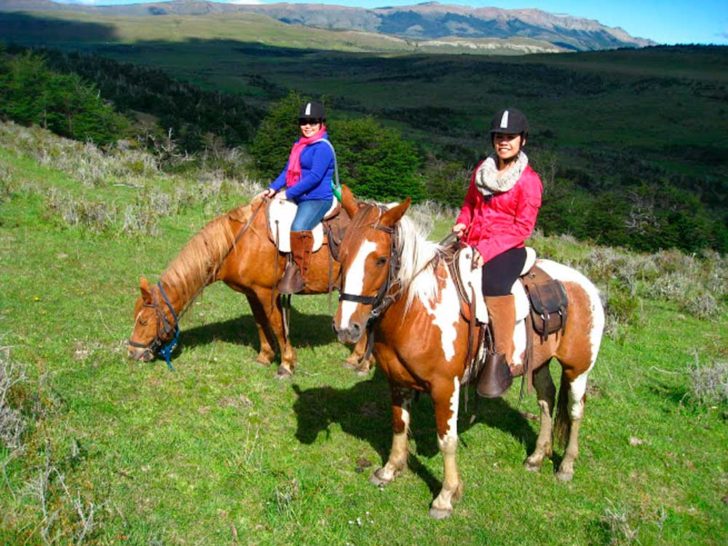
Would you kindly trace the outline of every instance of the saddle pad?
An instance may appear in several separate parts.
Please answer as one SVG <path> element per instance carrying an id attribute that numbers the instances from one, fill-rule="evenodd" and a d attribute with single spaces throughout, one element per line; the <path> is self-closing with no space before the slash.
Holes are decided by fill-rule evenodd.
<path id="1" fill-rule="evenodd" d="M 291 252 L 290 243 L 290 236 L 291 226 L 297 210 L 297 205 L 293 202 L 277 196 L 269 202 L 268 214 L 269 228 L 274 243 L 277 243 L 279 252 Z M 312 231 L 313 239 L 313 244 L 312 253 L 317 251 L 322 247 L 324 235 L 322 223 L 320 221 Z M 332 206 L 326 214 L 325 217 L 331 214 L 338 204 L 337 200 L 333 200 Z"/>
<path id="2" fill-rule="evenodd" d="M 465 247 L 459 251 L 457 257 L 462 285 L 465 289 L 468 302 L 473 290 L 475 295 L 475 309 L 476 319 L 483 324 L 488 323 L 488 314 L 482 291 L 482 268 L 471 269 L 471 265 L 473 257 L 473 249 L 470 247 Z M 516 318 L 516 322 L 523 319 L 529 314 L 529 304 L 527 294 L 520 279 L 514 282 L 511 292 L 515 296 Z M 527 258 L 523 273 L 528 271 L 536 262 L 535 256 L 535 252 L 532 248 L 527 248 Z"/>

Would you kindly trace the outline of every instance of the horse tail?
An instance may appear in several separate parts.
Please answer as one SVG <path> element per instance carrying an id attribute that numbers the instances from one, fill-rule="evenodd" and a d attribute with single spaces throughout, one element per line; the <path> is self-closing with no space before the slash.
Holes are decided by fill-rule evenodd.
<path id="1" fill-rule="evenodd" d="M 571 418 L 568 411 L 569 382 L 562 372 L 559 391 L 554 424 L 554 439 L 559 447 L 564 448 L 569 437 L 571 426 Z"/>

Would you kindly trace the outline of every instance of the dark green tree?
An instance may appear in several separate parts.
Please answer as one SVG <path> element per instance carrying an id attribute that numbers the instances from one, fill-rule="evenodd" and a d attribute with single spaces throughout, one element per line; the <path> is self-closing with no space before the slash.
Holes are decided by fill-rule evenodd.
<path id="1" fill-rule="evenodd" d="M 15 56 L 3 55 L 0 64 L 0 116 L 25 124 L 37 124 L 60 135 L 81 141 L 89 140 L 99 144 L 108 144 L 125 135 L 129 125 L 128 121 L 101 98 L 100 94 L 94 86 L 85 82 L 77 74 L 59 74 L 48 69 L 43 57 L 27 52 Z"/>
<path id="2" fill-rule="evenodd" d="M 293 92 L 274 104 L 262 121 L 250 145 L 250 152 L 254 159 L 256 172 L 259 176 L 273 180 L 279 174 L 285 165 L 292 145 L 301 134 L 297 124 L 297 118 L 299 110 L 304 99 L 297 93 Z"/>

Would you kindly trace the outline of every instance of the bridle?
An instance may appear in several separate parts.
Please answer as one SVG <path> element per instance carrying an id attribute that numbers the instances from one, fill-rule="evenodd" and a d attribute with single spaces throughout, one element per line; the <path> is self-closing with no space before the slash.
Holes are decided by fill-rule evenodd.
<path id="1" fill-rule="evenodd" d="M 152 303 L 143 303 L 143 308 L 150 308 L 154 311 L 157 318 L 157 333 L 154 339 L 150 343 L 145 344 L 129 339 L 128 345 L 148 351 L 153 355 L 158 353 L 163 356 L 167 365 L 170 370 L 175 371 L 171 363 L 171 355 L 178 343 L 180 330 L 179 329 L 179 319 L 160 281 L 156 285 L 164 303 L 173 320 L 173 324 L 169 319 L 155 294 L 152 293 Z M 164 339 L 170 339 L 166 343 Z"/>
<path id="2" fill-rule="evenodd" d="M 339 301 L 350 301 L 372 306 L 368 321 L 370 323 L 378 318 L 396 298 L 396 293 L 390 293 L 392 287 L 396 284 L 400 266 L 400 256 L 397 251 L 398 243 L 398 232 L 396 228 L 382 225 L 379 222 L 383 213 L 386 209 L 379 207 L 379 215 L 376 221 L 366 226 L 381 231 L 390 235 L 390 246 L 389 267 L 386 280 L 379 289 L 376 295 L 372 296 L 367 296 L 347 293 L 343 292 L 343 285 L 339 297 Z M 352 228 L 351 224 L 348 229 Z"/>
<path id="3" fill-rule="evenodd" d="M 171 361 L 171 356 L 179 341 L 179 318 L 162 286 L 161 281 L 157 281 L 157 286 L 164 302 L 172 317 L 174 325 L 170 321 L 153 293 L 151 303 L 143 303 L 143 307 L 153 309 L 157 317 L 157 335 L 149 344 L 143 344 L 129 339 L 127 344 L 133 347 L 144 349 L 144 353 L 151 352 L 152 356 L 159 354 L 163 356 L 168 367 L 171 371 L 175 371 Z M 250 228 L 261 209 L 267 201 L 265 197 L 260 203 L 248 221 L 240 228 L 225 255 L 226 257 L 237 244 L 244 233 Z M 208 277 L 208 281 L 217 273 L 214 268 Z M 186 307 L 181 310 L 180 316 L 188 309 Z M 189 300 L 193 301 L 199 291 Z M 165 343 L 163 339 L 170 339 Z M 203 286 L 207 285 L 206 281 Z"/>

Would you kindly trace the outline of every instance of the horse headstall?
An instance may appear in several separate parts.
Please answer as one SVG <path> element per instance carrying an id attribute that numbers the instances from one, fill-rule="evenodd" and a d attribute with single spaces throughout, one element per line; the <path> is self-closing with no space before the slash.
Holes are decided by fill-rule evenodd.
<path id="1" fill-rule="evenodd" d="M 178 343 L 179 337 L 179 318 L 160 282 L 157 283 L 157 287 L 164 303 L 172 316 L 174 324 L 170 323 L 169 319 L 158 301 L 154 296 L 151 303 L 143 303 L 143 307 L 150 308 L 154 311 L 157 318 L 157 332 L 154 339 L 150 343 L 145 344 L 129 339 L 127 344 L 133 347 L 144 349 L 149 351 L 154 355 L 158 354 L 162 355 L 169 369 L 175 371 L 171 363 L 171 355 Z M 164 339 L 169 339 L 165 343 Z"/>
<path id="2" fill-rule="evenodd" d="M 340 292 L 339 301 L 350 301 L 372 306 L 368 321 L 370 323 L 377 319 L 396 298 L 398 290 L 391 293 L 399 272 L 400 264 L 400 257 L 398 251 L 398 231 L 395 227 L 385 226 L 378 223 L 383 209 L 379 206 L 380 215 L 375 222 L 369 225 L 372 229 L 381 231 L 390 235 L 390 246 L 389 267 L 386 280 L 381 286 L 375 296 L 367 296 Z"/>

